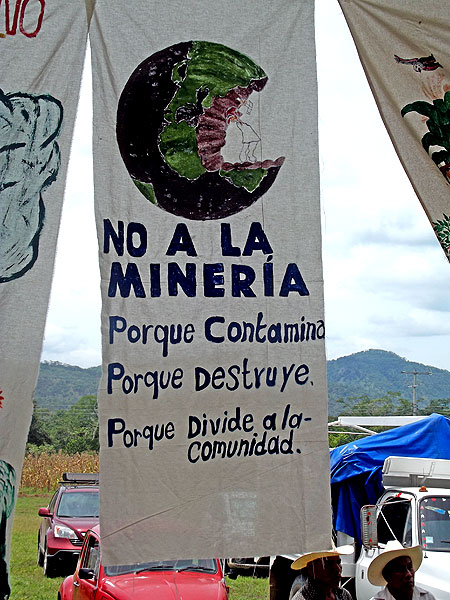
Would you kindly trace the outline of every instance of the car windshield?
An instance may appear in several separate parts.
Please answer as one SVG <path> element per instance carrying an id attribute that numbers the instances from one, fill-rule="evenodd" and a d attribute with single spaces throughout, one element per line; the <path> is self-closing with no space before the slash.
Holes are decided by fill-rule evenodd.
<path id="1" fill-rule="evenodd" d="M 124 565 L 105 567 L 105 573 L 109 576 L 115 576 L 125 574 L 167 570 L 180 572 L 181 571 L 188 571 L 208 573 L 217 573 L 217 565 L 215 559 L 206 559 L 192 560 L 188 559 L 186 560 L 174 560 L 147 562 Z"/>
<path id="2" fill-rule="evenodd" d="M 430 496 L 422 499 L 420 503 L 420 518 L 422 545 L 424 549 L 450 552 L 450 496 Z"/>
<path id="3" fill-rule="evenodd" d="M 99 513 L 99 497 L 98 490 L 87 491 L 72 491 L 62 494 L 57 510 L 57 516 L 62 517 L 98 517 Z"/>

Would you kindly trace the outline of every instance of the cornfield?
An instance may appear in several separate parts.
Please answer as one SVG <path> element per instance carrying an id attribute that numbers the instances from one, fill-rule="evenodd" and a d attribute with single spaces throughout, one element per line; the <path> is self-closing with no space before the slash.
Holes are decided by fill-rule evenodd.
<path id="1" fill-rule="evenodd" d="M 56 489 L 61 478 L 64 472 L 85 473 L 99 473 L 99 459 L 97 454 L 86 452 L 70 455 L 58 452 L 56 453 L 27 453 L 23 467 L 21 482 L 21 487 L 49 491 Z"/>

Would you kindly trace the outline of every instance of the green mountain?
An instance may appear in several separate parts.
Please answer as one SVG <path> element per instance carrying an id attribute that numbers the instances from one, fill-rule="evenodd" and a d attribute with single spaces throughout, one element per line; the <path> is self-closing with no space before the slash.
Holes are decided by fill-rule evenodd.
<path id="1" fill-rule="evenodd" d="M 53 361 L 40 362 L 40 369 L 36 389 L 35 387 L 34 399 L 37 403 L 39 407 L 47 408 L 53 411 L 68 408 L 82 397 L 89 395 L 97 395 L 97 389 L 100 381 L 101 373 L 101 366 L 87 368 L 83 368 Z"/>
<path id="2" fill-rule="evenodd" d="M 339 398 L 347 399 L 365 396 L 371 399 L 384 397 L 389 392 L 399 392 L 403 398 L 412 400 L 413 391 L 412 386 L 414 378 L 412 374 L 415 369 L 418 373 L 416 380 L 416 396 L 419 407 L 422 399 L 427 403 L 432 400 L 445 399 L 450 400 L 450 372 L 416 362 L 409 361 L 391 352 L 380 350 L 367 350 L 333 360 L 327 361 L 328 394 L 330 415 L 338 416 L 339 408 L 336 402 Z"/>
<path id="3" fill-rule="evenodd" d="M 337 416 L 342 413 L 342 408 L 336 401 L 340 399 L 356 399 L 365 396 L 371 399 L 384 397 L 388 392 L 399 392 L 404 399 L 412 399 L 412 391 L 413 375 L 402 373 L 402 371 L 412 372 L 418 370 L 416 392 L 419 408 L 421 399 L 426 402 L 450 398 L 450 372 L 407 360 L 393 353 L 382 350 L 367 350 L 333 360 L 327 361 L 329 404 L 330 415 Z M 89 395 L 96 395 L 101 375 L 101 367 L 82 368 L 57 362 L 41 362 L 38 381 L 34 397 L 39 407 L 46 407 L 52 410 L 67 408 L 84 396 Z M 432 372 L 432 376 L 423 374 L 425 372 Z"/>

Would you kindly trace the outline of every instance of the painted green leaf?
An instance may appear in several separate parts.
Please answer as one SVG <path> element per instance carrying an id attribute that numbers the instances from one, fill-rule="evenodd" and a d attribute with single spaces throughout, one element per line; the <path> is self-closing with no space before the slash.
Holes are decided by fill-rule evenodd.
<path id="1" fill-rule="evenodd" d="M 416 112 L 424 116 L 432 118 L 436 109 L 430 103 L 423 101 L 418 101 L 412 103 L 405 106 L 401 111 L 402 117 L 411 112 Z"/>
<path id="2" fill-rule="evenodd" d="M 436 142 L 435 137 L 431 132 L 427 132 L 422 138 L 422 144 L 427 153 L 430 147 L 431 146 L 436 145 Z"/>
<path id="3" fill-rule="evenodd" d="M 429 118 L 425 121 L 429 131 L 422 137 L 422 144 L 427 154 L 432 146 L 439 146 L 445 150 L 434 151 L 431 155 L 432 160 L 439 166 L 442 162 L 449 163 L 450 153 L 450 92 L 446 92 L 443 99 L 435 99 L 432 104 L 422 101 L 414 102 L 403 107 L 401 112 L 402 117 L 411 112 L 416 112 Z"/>
<path id="4" fill-rule="evenodd" d="M 450 261 L 450 219 L 448 215 L 443 214 L 443 219 L 432 223 L 433 228 L 440 243 L 449 261 Z"/>

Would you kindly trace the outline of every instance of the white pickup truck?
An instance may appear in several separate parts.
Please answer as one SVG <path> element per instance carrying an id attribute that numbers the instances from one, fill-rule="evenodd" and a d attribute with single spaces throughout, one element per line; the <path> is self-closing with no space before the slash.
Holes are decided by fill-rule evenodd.
<path id="1" fill-rule="evenodd" d="M 361 511 L 362 545 L 354 544 L 355 550 L 351 556 L 342 556 L 343 570 L 343 584 L 352 594 L 355 600 L 368 600 L 381 588 L 372 586 L 367 579 L 367 569 L 374 557 L 381 552 L 389 540 L 396 539 L 406 546 L 422 545 L 424 559 L 415 577 L 416 584 L 435 595 L 436 600 L 450 600 L 450 460 L 425 458 L 389 457 L 384 462 L 382 479 L 385 490 L 375 505 L 364 507 Z M 303 583 L 302 574 L 289 568 L 297 556 L 277 556 L 272 561 L 270 572 L 270 600 L 289 600 Z M 337 545 L 354 543 L 353 539 L 337 531 Z"/>

